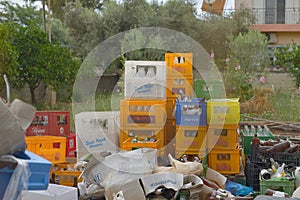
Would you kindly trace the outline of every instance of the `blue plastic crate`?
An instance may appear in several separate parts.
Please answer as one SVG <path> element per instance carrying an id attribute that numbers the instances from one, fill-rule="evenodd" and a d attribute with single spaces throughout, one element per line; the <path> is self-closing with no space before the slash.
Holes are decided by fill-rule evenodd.
<path id="1" fill-rule="evenodd" d="M 48 188 L 50 173 L 50 168 L 51 170 L 52 163 L 45 159 L 31 152 L 27 151 L 24 152 L 26 153 L 19 153 L 14 156 L 20 159 L 24 159 L 27 164 L 28 164 L 30 172 L 30 175 L 28 185 L 28 190 L 45 190 Z M 1 168 L 0 171 L 0 199 L 2 199 L 14 170 L 16 163 L 10 162 L 12 163 L 0 163 Z M 22 186 L 19 182 L 18 188 L 18 192 L 20 192 L 19 187 L 21 191 Z"/>
<path id="2" fill-rule="evenodd" d="M 206 126 L 206 122 L 207 110 L 206 100 L 202 98 L 193 98 L 187 101 L 181 100 L 176 100 L 176 125 L 179 126 Z"/>

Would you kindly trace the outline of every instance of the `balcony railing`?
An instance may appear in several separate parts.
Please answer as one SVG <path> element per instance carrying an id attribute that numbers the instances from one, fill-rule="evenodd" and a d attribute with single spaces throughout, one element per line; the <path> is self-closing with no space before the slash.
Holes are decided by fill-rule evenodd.
<path id="1" fill-rule="evenodd" d="M 299 24 L 300 22 L 299 12 L 300 8 L 296 8 L 276 9 L 263 9 L 253 8 L 252 11 L 256 19 L 255 23 L 258 24 Z M 223 10 L 223 15 L 224 17 L 232 15 L 233 12 L 237 11 L 237 9 L 227 9 Z"/>

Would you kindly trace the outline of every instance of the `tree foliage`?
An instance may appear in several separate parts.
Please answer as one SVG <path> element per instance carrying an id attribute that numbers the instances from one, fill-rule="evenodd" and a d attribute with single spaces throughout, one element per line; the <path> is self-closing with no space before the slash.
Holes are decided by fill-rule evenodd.
<path id="1" fill-rule="evenodd" d="M 296 82 L 295 82 L 297 87 L 299 87 L 300 85 L 300 45 L 299 45 L 294 42 L 293 43 L 285 46 L 282 46 L 279 51 L 278 49 L 275 53 L 276 60 L 275 63 L 276 65 L 280 65 L 284 67 L 288 68 L 293 77 L 295 78 Z"/>

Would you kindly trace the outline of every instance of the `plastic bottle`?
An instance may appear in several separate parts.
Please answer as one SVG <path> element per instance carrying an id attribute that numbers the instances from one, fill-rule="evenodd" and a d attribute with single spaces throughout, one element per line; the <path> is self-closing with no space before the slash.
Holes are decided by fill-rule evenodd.
<path id="1" fill-rule="evenodd" d="M 255 129 L 254 125 L 251 125 L 251 132 L 250 130 L 251 135 L 254 135 L 256 133 L 256 129 Z"/>
<path id="2" fill-rule="evenodd" d="M 138 67 L 138 70 L 136 74 L 137 77 L 145 77 L 146 75 L 146 73 L 144 67 L 140 67 L 139 69 Z"/>
<path id="3" fill-rule="evenodd" d="M 249 129 L 248 125 L 245 125 L 244 128 L 244 134 L 245 136 L 249 135 Z"/>
<path id="4" fill-rule="evenodd" d="M 264 136 L 262 127 L 259 125 L 258 124 L 257 132 L 258 138 L 260 136 Z"/>
<path id="5" fill-rule="evenodd" d="M 178 64 L 178 57 L 174 57 L 174 64 Z"/>
<path id="6" fill-rule="evenodd" d="M 271 166 L 273 173 L 276 173 L 277 169 L 279 168 L 279 166 L 278 162 L 275 162 L 273 158 L 270 158 L 271 164 Z"/>
<path id="7" fill-rule="evenodd" d="M 283 163 L 282 166 L 279 167 L 273 177 L 275 178 L 279 178 L 282 177 L 282 176 L 284 172 L 285 163 Z"/>
<path id="8" fill-rule="evenodd" d="M 271 134 L 271 132 L 267 125 L 264 125 L 263 132 L 264 130 L 265 135 L 270 136 Z"/>
<path id="9" fill-rule="evenodd" d="M 148 77 L 155 77 L 155 73 L 153 67 L 149 67 L 146 75 Z"/>

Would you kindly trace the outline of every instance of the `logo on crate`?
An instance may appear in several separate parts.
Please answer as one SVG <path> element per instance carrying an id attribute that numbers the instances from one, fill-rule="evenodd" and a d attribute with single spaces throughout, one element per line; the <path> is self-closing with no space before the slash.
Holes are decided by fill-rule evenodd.
<path id="1" fill-rule="evenodd" d="M 143 86 L 136 87 L 136 92 L 139 93 L 148 93 L 152 91 L 154 87 L 154 85 L 150 83 L 149 84 L 141 85 Z"/>
<path id="2" fill-rule="evenodd" d="M 64 129 L 65 128 L 61 127 L 60 127 L 59 131 L 60 129 L 60 134 L 63 134 L 64 133 Z"/>
<path id="3" fill-rule="evenodd" d="M 219 171 L 231 171 L 231 166 L 227 164 L 223 163 L 217 163 L 216 166 L 216 170 Z"/>
<path id="4" fill-rule="evenodd" d="M 37 127 L 33 127 L 31 130 L 31 132 L 35 135 L 40 135 L 41 133 L 41 135 L 46 133 L 46 130 L 45 129 L 41 129 Z"/>
<path id="5" fill-rule="evenodd" d="M 85 141 L 85 145 L 89 148 L 92 148 L 90 149 L 94 148 L 105 145 L 102 143 L 106 142 L 106 138 L 104 137 L 100 137 L 102 138 L 97 138 L 93 140 L 89 140 Z"/>

